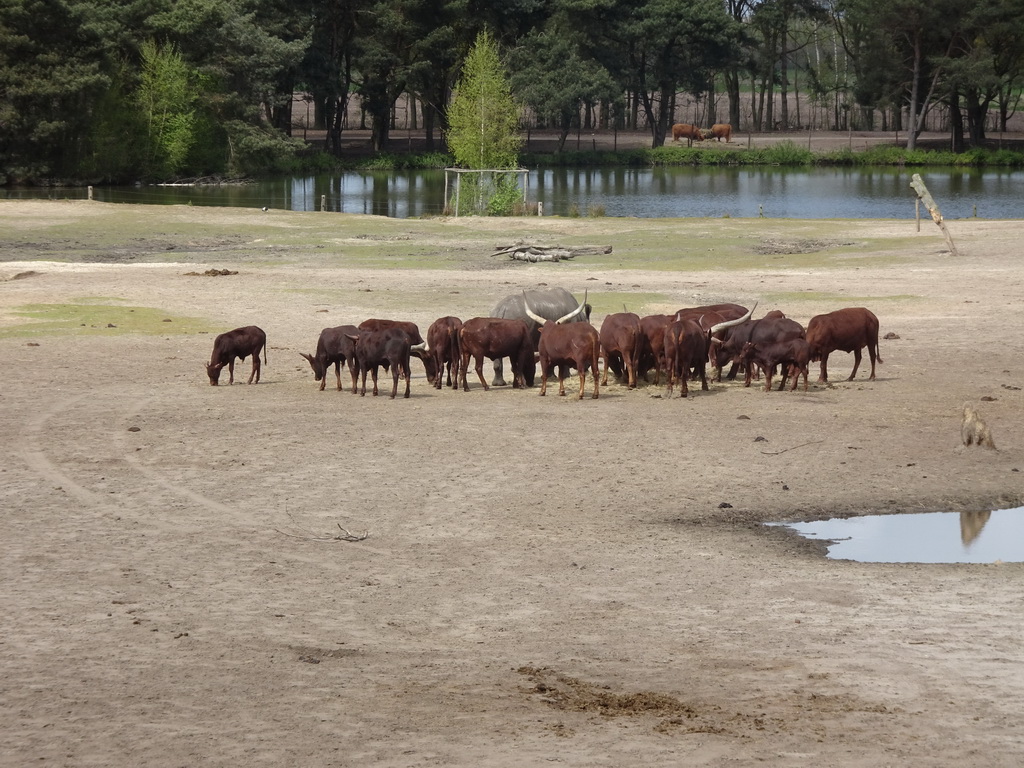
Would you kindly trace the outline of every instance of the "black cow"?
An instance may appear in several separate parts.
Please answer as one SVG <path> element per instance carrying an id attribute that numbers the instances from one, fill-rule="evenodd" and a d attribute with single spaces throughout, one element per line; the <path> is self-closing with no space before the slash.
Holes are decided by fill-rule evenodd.
<path id="1" fill-rule="evenodd" d="M 259 382 L 261 369 L 260 360 L 260 351 L 263 350 L 263 361 L 267 363 L 266 350 L 266 333 L 257 326 L 248 326 L 235 329 L 218 335 L 215 339 L 210 363 L 205 365 L 211 386 L 217 386 L 222 368 L 227 364 L 229 371 L 229 384 L 233 384 L 234 359 L 244 360 L 247 356 L 252 355 L 252 371 L 247 383 Z"/>
<path id="2" fill-rule="evenodd" d="M 390 369 L 393 379 L 392 400 L 397 396 L 399 375 L 405 378 L 405 398 L 410 398 L 410 370 L 411 342 L 407 333 L 400 328 L 392 327 L 379 330 L 363 330 L 349 336 L 355 343 L 356 359 L 362 383 L 360 395 L 365 397 L 367 371 L 371 372 L 373 385 L 372 395 L 378 396 L 378 368 L 384 364 Z"/>
<path id="3" fill-rule="evenodd" d="M 784 389 L 788 375 L 793 375 L 792 391 L 796 389 L 801 372 L 804 378 L 804 391 L 808 389 L 808 367 L 811 357 L 811 348 L 806 339 L 796 338 L 784 341 L 774 342 L 746 342 L 738 358 L 750 368 L 755 363 L 765 372 L 765 392 L 770 391 L 772 377 L 777 365 L 781 368 L 782 375 L 778 390 Z"/>
<path id="4" fill-rule="evenodd" d="M 300 353 L 311 365 L 316 381 L 320 382 L 320 392 L 325 389 L 327 371 L 332 363 L 335 367 L 338 391 L 343 391 L 340 370 L 342 364 L 347 364 L 351 378 L 353 391 L 355 391 L 357 383 L 355 352 L 355 343 L 350 336 L 359 334 L 358 329 L 350 324 L 331 328 L 324 328 L 320 333 L 315 354 Z"/>

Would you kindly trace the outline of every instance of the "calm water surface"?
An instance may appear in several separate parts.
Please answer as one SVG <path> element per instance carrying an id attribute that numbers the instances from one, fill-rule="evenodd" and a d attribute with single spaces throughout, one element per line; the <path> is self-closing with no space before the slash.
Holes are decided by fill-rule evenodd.
<path id="1" fill-rule="evenodd" d="M 1024 171 L 961 169 L 875 169 L 607 168 L 532 170 L 527 181 L 526 199 L 543 203 L 545 215 L 569 215 L 574 209 L 584 216 L 600 208 L 607 217 L 690 217 L 851 218 L 914 218 L 915 196 L 909 185 L 913 172 L 921 174 L 947 220 L 976 216 L 989 219 L 1024 219 Z M 286 178 L 232 186 L 163 187 L 159 186 L 94 187 L 94 199 L 116 203 L 215 205 L 310 211 L 326 211 L 381 215 L 400 218 L 441 215 L 444 205 L 444 171 L 357 172 Z M 85 199 L 86 188 L 0 189 L 0 199 L 32 198 Z"/>
<path id="2" fill-rule="evenodd" d="M 806 538 L 832 541 L 828 548 L 828 558 L 869 562 L 971 563 L 1016 562 L 1024 561 L 1024 507 L 1004 510 L 955 513 L 926 513 L 879 515 L 801 523 L 774 524 L 789 527 Z"/>

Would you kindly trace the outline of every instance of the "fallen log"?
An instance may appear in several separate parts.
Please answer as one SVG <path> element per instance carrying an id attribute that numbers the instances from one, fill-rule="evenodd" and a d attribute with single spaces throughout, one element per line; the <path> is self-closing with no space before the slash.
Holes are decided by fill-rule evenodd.
<path id="1" fill-rule="evenodd" d="M 491 256 L 507 255 L 510 259 L 534 262 L 556 262 L 566 259 L 570 259 L 583 255 L 607 254 L 612 252 L 612 246 L 554 246 L 532 245 L 519 242 L 513 245 L 500 247 Z"/>

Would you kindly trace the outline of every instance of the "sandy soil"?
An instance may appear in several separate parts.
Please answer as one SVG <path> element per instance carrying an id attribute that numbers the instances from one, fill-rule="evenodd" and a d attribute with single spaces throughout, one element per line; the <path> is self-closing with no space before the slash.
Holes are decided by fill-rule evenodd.
<path id="1" fill-rule="evenodd" d="M 0 204 L 0 385 L 2 581 L 7 620 L 0 642 L 0 763 L 5 765 L 668 766 L 1019 766 L 1024 759 L 1021 565 L 880 565 L 826 560 L 822 548 L 762 522 L 885 512 L 992 509 L 1022 504 L 1022 222 L 952 222 L 960 258 L 952 258 L 931 222 L 915 235 L 912 222 L 832 222 L 818 267 L 791 255 L 799 222 L 479 221 L 481 240 L 495 243 L 513 230 L 593 242 L 619 235 L 639 251 L 668 236 L 685 251 L 704 233 L 741 232 L 735 252 L 776 254 L 775 261 L 710 259 L 700 271 L 630 269 L 616 259 L 440 269 L 348 266 L 341 257 L 360 248 L 357 238 L 266 256 L 264 234 L 245 236 L 252 212 L 180 208 L 134 210 L 154 234 L 142 241 L 101 222 L 131 207 L 81 203 Z M 885 333 L 877 379 L 846 381 L 853 358 L 839 353 L 829 362 L 834 384 L 781 394 L 724 382 L 684 400 L 609 383 L 596 402 L 504 389 L 438 392 L 428 387 L 417 364 L 409 401 L 319 390 L 298 351 L 312 352 L 320 327 L 399 313 L 425 327 L 439 315 L 483 315 L 499 296 L 542 282 L 604 290 L 648 313 L 724 299 L 782 308 L 798 321 L 841 306 L 870 305 Z M 90 302 L 155 308 L 173 321 L 157 334 L 89 327 L 18 336 L 18 306 Z M 176 332 L 182 317 L 204 318 L 215 331 L 258 322 L 270 338 L 261 384 L 209 387 L 203 373 L 213 334 Z M 386 222 L 341 216 L 342 228 L 381 226 L 444 251 L 466 222 Z M 220 244 L 168 253 L 163 232 L 176 217 L 225 231 Z M 998 451 L 960 448 L 960 408 L 966 400 L 977 405 L 993 430 Z M 282 233 L 322 225 L 325 214 L 270 214 Z M 187 276 L 212 267 L 239 271 L 225 278 Z"/>

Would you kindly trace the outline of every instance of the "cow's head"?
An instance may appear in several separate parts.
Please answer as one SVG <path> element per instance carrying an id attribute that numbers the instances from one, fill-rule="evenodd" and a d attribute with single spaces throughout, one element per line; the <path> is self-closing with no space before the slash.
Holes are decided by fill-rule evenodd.
<path id="1" fill-rule="evenodd" d="M 217 386 L 219 381 L 219 376 L 224 364 L 222 363 L 217 363 L 213 364 L 206 364 L 206 368 L 210 383 L 211 386 Z"/>
<path id="2" fill-rule="evenodd" d="M 306 353 L 298 353 L 309 362 L 314 373 L 315 379 L 317 381 L 321 381 L 324 377 L 326 373 L 326 367 L 322 361 Z"/>

